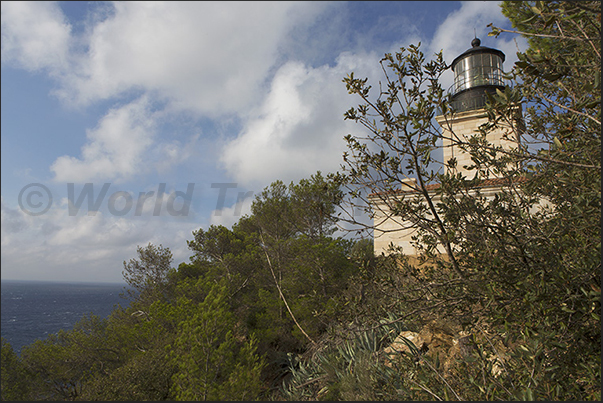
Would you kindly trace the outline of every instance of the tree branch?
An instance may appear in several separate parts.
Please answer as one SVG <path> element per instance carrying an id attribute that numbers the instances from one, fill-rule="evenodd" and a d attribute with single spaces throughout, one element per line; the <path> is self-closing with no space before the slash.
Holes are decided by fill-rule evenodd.
<path id="1" fill-rule="evenodd" d="M 298 328 L 309 341 L 314 345 L 317 343 L 311 339 L 301 326 L 296 319 L 287 302 L 283 294 L 277 279 L 274 272 L 268 253 L 267 253 L 265 245 L 262 234 L 260 232 L 260 237 L 262 244 L 262 248 L 266 256 L 269 267 L 276 286 L 278 290 L 279 294 L 287 309 L 290 315 Z"/>

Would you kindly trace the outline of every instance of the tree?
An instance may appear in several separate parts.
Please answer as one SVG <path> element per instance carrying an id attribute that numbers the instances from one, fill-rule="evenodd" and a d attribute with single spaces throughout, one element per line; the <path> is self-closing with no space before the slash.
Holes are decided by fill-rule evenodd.
<path id="1" fill-rule="evenodd" d="M 13 350 L 10 344 L 3 337 L 1 340 L 1 370 L 0 374 L 1 378 L 1 400 L 27 400 L 30 387 L 29 384 L 29 375 L 19 357 Z"/>
<path id="2" fill-rule="evenodd" d="M 227 301 L 245 335 L 256 339 L 258 353 L 267 355 L 268 365 L 264 372 L 267 378 L 278 379 L 288 353 L 300 353 L 327 329 L 338 314 L 341 292 L 346 289 L 354 265 L 349 258 L 352 242 L 332 236 L 336 228 L 335 214 L 343 195 L 340 186 L 341 178 L 337 175 L 323 175 L 319 172 L 307 179 L 287 185 L 277 180 L 262 191 L 253 201 L 251 215 L 243 217 L 230 229 L 218 225 L 195 231 L 193 240 L 189 242 L 189 247 L 194 253 L 189 264 L 180 266 L 177 275 L 212 282 L 224 282 L 227 292 Z"/>
<path id="3" fill-rule="evenodd" d="M 527 36 L 530 48 L 520 55 L 513 72 L 516 84 L 507 97 L 498 97 L 494 100 L 491 115 L 508 116 L 508 98 L 520 93 L 526 105 L 524 138 L 527 143 L 543 143 L 545 147 L 524 151 L 520 156 L 527 172 L 526 192 L 551 201 L 552 211 L 540 220 L 533 230 L 537 237 L 531 241 L 538 245 L 543 267 L 542 273 L 551 299 L 544 304 L 549 322 L 558 324 L 560 334 L 548 336 L 566 350 L 551 348 L 551 342 L 545 339 L 542 344 L 550 359 L 564 369 L 562 387 L 569 396 L 584 396 L 576 398 L 600 398 L 600 277 L 601 267 L 600 252 L 601 114 L 600 83 L 601 77 L 600 2 L 539 1 L 535 2 L 503 2 L 502 11 L 510 19 L 517 34 Z M 506 30 L 494 27 L 492 35 L 499 35 Z M 547 332 L 542 330 L 534 339 L 546 338 Z"/>
<path id="4" fill-rule="evenodd" d="M 447 67 L 440 52 L 427 63 L 419 47 L 412 45 L 382 59 L 385 82 L 374 97 L 367 79 L 355 78 L 352 72 L 344 81 L 350 93 L 359 96 L 363 103 L 345 113 L 345 118 L 361 123 L 368 131 L 366 138 L 346 137 L 350 151 L 344 155 L 351 197 L 365 201 L 364 207 L 370 212 L 369 193 L 380 199 L 390 217 L 417 229 L 416 243 L 423 255 L 418 265 L 395 253 L 386 258 L 397 281 L 391 283 L 397 290 L 387 304 L 409 327 L 419 329 L 430 321 L 446 322 L 473 335 L 476 354 L 442 374 L 435 362 L 412 370 L 428 376 L 423 387 L 437 395 L 463 390 L 462 398 L 598 399 L 600 395 L 600 56 L 600 2 L 505 2 L 502 9 L 522 34 L 531 37 L 529 50 L 521 55 L 510 77 L 516 84 L 492 96 L 486 107 L 490 119 L 473 138 L 455 143 L 472 155 L 475 171 L 497 170 L 506 183 L 494 198 L 488 198 L 475 189 L 481 177 L 467 178 L 442 168 L 451 161 L 438 161 L 435 157 L 442 134 L 432 121 L 438 110 L 448 113 L 452 110 L 438 80 Z M 487 143 L 486 134 L 495 127 L 506 124 L 522 139 L 520 146 L 508 151 Z M 416 177 L 414 198 L 403 197 L 398 191 L 409 177 Z M 525 104 L 524 120 L 518 126 L 516 116 L 518 101 Z M 493 359 L 505 369 L 494 376 Z M 494 35 L 505 31 L 493 27 Z M 471 357 L 478 364 L 467 364 Z"/>
<path id="5" fill-rule="evenodd" d="M 96 316 L 83 317 L 71 330 L 60 330 L 57 334 L 52 334 L 43 340 L 37 340 L 30 345 L 24 347 L 21 354 L 23 363 L 30 375 L 30 393 L 28 398 L 34 400 L 71 400 L 80 399 L 86 394 L 88 385 L 97 372 L 114 368 L 116 363 L 120 362 L 120 353 L 104 342 L 107 323 Z"/>
<path id="6" fill-rule="evenodd" d="M 171 378 L 176 371 L 176 366 L 170 363 L 166 355 L 166 347 L 174 340 L 177 324 L 183 319 L 176 314 L 169 304 L 155 300 L 143 311 L 137 306 L 114 310 L 108 318 L 102 335 L 97 336 L 99 345 L 108 352 L 112 352 L 111 360 L 106 360 L 91 374 L 81 394 L 81 400 L 167 400 L 173 398 L 170 391 L 172 385 Z"/>
<path id="7" fill-rule="evenodd" d="M 368 79 L 355 78 L 353 72 L 344 80 L 349 93 L 358 95 L 364 102 L 356 108 L 352 108 L 345 113 L 345 119 L 352 120 L 364 126 L 369 132 L 366 138 L 357 138 L 350 135 L 345 137 L 349 151 L 344 154 L 344 169 L 348 176 L 349 195 L 361 203 L 354 208 L 360 208 L 372 216 L 375 203 L 369 201 L 369 195 L 377 196 L 384 207 L 381 212 L 388 218 L 395 220 L 408 228 L 415 227 L 422 231 L 422 240 L 426 242 L 416 244 L 429 252 L 439 245 L 444 249 L 451 266 L 459 275 L 463 275 L 456 261 L 454 247 L 449 236 L 451 228 L 447 227 L 441 213 L 438 209 L 433 194 L 429 192 L 429 185 L 441 180 L 441 161 L 437 161 L 435 157 L 442 135 L 433 118 L 440 108 L 446 109 L 446 95 L 439 82 L 441 76 L 447 68 L 441 52 L 432 61 L 426 62 L 419 46 L 411 45 L 394 55 L 388 54 L 380 61 L 385 74 L 386 88 L 380 90 L 376 100 L 371 99 L 371 86 L 367 84 Z M 410 178 L 416 178 L 416 185 L 410 186 L 419 197 L 393 197 Z M 353 218 L 353 224 L 364 225 Z"/>
<path id="8" fill-rule="evenodd" d="M 196 304 L 183 298 L 179 301 L 178 306 L 184 313 L 184 318 L 179 324 L 177 336 L 169 349 L 171 361 L 178 367 L 178 372 L 173 377 L 173 389 L 176 400 L 252 400 L 257 398 L 262 390 L 260 378 L 263 362 L 255 353 L 256 347 L 253 338 L 241 344 L 237 340 L 236 327 L 233 314 L 228 309 L 226 289 L 223 285 L 217 284 L 212 287 L 203 302 Z"/>
<path id="9" fill-rule="evenodd" d="M 338 291 L 344 289 L 352 266 L 348 260 L 350 244 L 342 239 L 330 237 L 335 233 L 337 219 L 335 215 L 343 198 L 342 186 L 342 176 L 335 174 L 322 175 L 319 171 L 308 179 L 303 179 L 297 184 L 291 183 L 287 189 L 280 181 L 276 181 L 264 190 L 252 203 L 252 214 L 249 219 L 255 226 L 257 239 L 265 257 L 264 266 L 270 273 L 279 298 L 282 302 L 279 309 L 279 321 L 288 316 L 295 324 L 293 334 L 314 344 L 313 338 L 325 330 L 325 319 L 332 314 L 333 305 Z"/>
<path id="10" fill-rule="evenodd" d="M 325 178 L 319 171 L 308 179 L 301 179 L 298 184 L 291 183 L 289 189 L 291 196 L 291 212 L 297 231 L 311 238 L 319 238 L 333 235 L 336 230 L 337 217 L 336 212 L 342 201 L 344 194 L 341 188 L 343 177 L 337 174 L 328 174 Z"/>
<path id="11" fill-rule="evenodd" d="M 128 290 L 128 294 L 135 297 L 140 301 L 153 300 L 164 293 L 171 267 L 172 258 L 172 254 L 169 248 L 164 248 L 162 245 L 156 246 L 150 243 L 145 247 L 137 247 L 138 259 L 132 259 L 128 262 L 124 262 L 123 278 L 132 289 Z"/>

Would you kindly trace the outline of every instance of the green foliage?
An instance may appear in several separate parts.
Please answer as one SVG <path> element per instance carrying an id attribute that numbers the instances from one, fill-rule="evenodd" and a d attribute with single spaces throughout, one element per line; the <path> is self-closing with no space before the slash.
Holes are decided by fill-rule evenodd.
<path id="1" fill-rule="evenodd" d="M 189 300 L 182 299 L 177 306 L 186 312 L 183 320 L 179 322 L 177 334 L 173 344 L 168 347 L 170 362 L 179 369 L 172 377 L 175 400 L 255 400 L 261 391 L 260 375 L 263 363 L 255 353 L 255 341 L 251 340 L 245 343 L 242 347 L 238 346 L 237 337 L 233 332 L 235 325 L 234 315 L 228 310 L 225 287 L 214 286 L 203 302 L 196 304 Z"/>
<path id="2" fill-rule="evenodd" d="M 29 374 L 18 356 L 13 350 L 10 344 L 3 337 L 1 340 L 1 372 L 0 370 L 1 382 L 0 391 L 1 401 L 10 400 L 14 401 L 19 400 L 27 400 L 30 387 L 29 384 Z"/>
<path id="3" fill-rule="evenodd" d="M 526 105 L 524 139 L 546 145 L 536 151 L 526 150 L 518 157 L 525 167 L 528 180 L 524 189 L 531 196 L 550 201 L 550 210 L 529 217 L 534 223 L 515 232 L 514 237 L 521 239 L 522 254 L 531 268 L 518 283 L 524 292 L 522 309 L 527 310 L 518 340 L 529 335 L 531 341 L 524 344 L 535 343 L 546 355 L 531 356 L 535 364 L 540 358 L 540 379 L 533 380 L 530 389 L 535 398 L 562 399 L 598 399 L 600 395 L 600 253 L 601 113 L 600 90 L 601 65 L 600 46 L 600 2 L 505 2 L 502 6 L 503 11 L 520 33 L 528 37 L 530 48 L 519 56 L 513 72 L 518 82 L 513 91 L 521 94 Z M 508 117 L 508 102 L 498 99 L 489 113 Z"/>
<path id="4" fill-rule="evenodd" d="M 176 372 L 176 368 L 167 360 L 162 349 L 156 348 L 134 355 L 122 365 L 107 373 L 99 373 L 88 384 L 82 398 L 86 400 L 152 400 L 156 401 L 173 399 L 170 393 L 171 383 L 171 376 Z"/>
<path id="5" fill-rule="evenodd" d="M 23 348 L 21 353 L 23 365 L 32 373 L 31 390 L 30 398 L 37 400 L 72 400 L 81 398 L 85 393 L 87 384 L 95 372 L 99 371 L 106 366 L 110 366 L 119 360 L 119 352 L 103 344 L 106 327 L 106 322 L 93 315 L 88 317 L 84 317 L 69 331 L 62 330 L 44 340 L 38 340 L 32 344 Z"/>
<path id="6" fill-rule="evenodd" d="M 175 288 L 177 297 L 171 301 L 157 300 L 149 305 L 132 307 L 125 310 L 115 310 L 106 321 L 96 317 L 84 318 L 71 330 L 59 332 L 24 348 L 21 363 L 9 354 L 8 345 L 3 351 L 7 356 L 6 363 L 11 365 L 11 371 L 5 373 L 7 377 L 26 367 L 28 388 L 23 390 L 24 398 L 38 400 L 184 400 L 196 399 L 235 400 L 256 399 L 263 390 L 260 374 L 264 364 L 256 352 L 256 343 L 252 338 L 245 342 L 245 336 L 238 332 L 235 317 L 228 307 L 224 285 L 201 278 L 195 280 L 183 280 Z M 16 388 L 24 385 L 7 378 L 11 383 L 10 393 L 18 398 Z M 206 390 L 197 389 L 202 381 L 206 381 Z"/>
<path id="7" fill-rule="evenodd" d="M 345 339 L 330 344 L 315 352 L 310 361 L 301 360 L 293 356 L 289 357 L 290 378 L 282 386 L 281 393 L 288 400 L 397 400 L 403 397 L 399 389 L 404 375 L 392 368 L 390 360 L 382 351 L 406 326 L 391 316 L 386 320 L 375 323 L 372 328 L 353 332 L 344 331 Z"/>
<path id="8" fill-rule="evenodd" d="M 131 297 L 135 297 L 139 302 L 151 301 L 164 296 L 168 276 L 171 270 L 172 254 L 170 250 L 160 245 L 156 246 L 149 243 L 146 247 L 137 247 L 138 259 L 132 259 L 128 262 L 124 262 L 123 278 L 131 288 L 128 293 Z"/>
<path id="9" fill-rule="evenodd" d="M 337 221 L 336 214 L 337 207 L 341 204 L 344 194 L 341 188 L 343 177 L 336 174 L 330 174 L 325 177 L 319 171 L 308 179 L 303 179 L 297 184 L 291 184 L 289 188 L 291 196 L 291 212 L 295 227 L 299 233 L 303 234 L 312 239 L 321 238 L 327 236 L 331 236 L 336 230 L 335 226 Z"/>
<path id="10" fill-rule="evenodd" d="M 374 319 L 385 306 L 408 317 L 407 324 L 418 330 L 432 322 L 449 321 L 473 337 L 473 352 L 439 370 L 435 356 L 421 358 L 423 365 L 413 369 L 421 398 L 506 399 L 600 399 L 600 2 L 504 2 L 503 11 L 523 34 L 530 37 L 530 49 L 521 55 L 510 77 L 516 84 L 492 96 L 485 109 L 490 119 L 469 142 L 456 144 L 471 154 L 477 174 L 472 180 L 450 171 L 438 173 L 433 151 L 441 135 L 431 124 L 436 110 L 450 111 L 437 80 L 445 68 L 440 54 L 428 63 L 416 45 L 382 59 L 387 86 L 374 96 L 367 79 L 358 79 L 351 74 L 344 80 L 349 92 L 361 98 L 363 104 L 349 110 L 344 117 L 362 124 L 370 133 L 362 138 L 347 137 L 350 153 L 345 155 L 351 196 L 364 201 L 366 209 L 383 208 L 383 213 L 416 228 L 415 243 L 422 253 L 417 260 L 394 253 L 377 261 L 358 278 L 362 304 L 350 294 L 350 311 Z M 507 151 L 486 142 L 486 133 L 502 125 L 514 131 L 509 135 L 520 139 L 520 147 Z M 494 197 L 476 188 L 481 177 L 492 172 L 505 181 Z M 399 192 L 402 182 L 411 175 L 418 179 L 412 197 Z M 436 191 L 429 191 L 429 184 L 438 184 Z M 495 36 L 506 31 L 493 27 Z M 409 371 L 413 365 L 405 363 L 402 370 Z M 373 300 L 367 301 L 368 289 Z"/>
<path id="11" fill-rule="evenodd" d="M 359 96 L 363 102 L 356 108 L 352 108 L 344 114 L 345 119 L 359 123 L 367 129 L 368 133 L 366 137 L 359 138 L 349 135 L 345 137 L 349 151 L 344 154 L 344 169 L 347 174 L 347 185 L 354 209 L 363 210 L 374 218 L 376 205 L 385 216 L 395 215 L 399 221 L 419 231 L 417 247 L 433 258 L 433 249 L 438 245 L 444 249 L 450 266 L 460 274 L 453 247 L 448 236 L 450 229 L 443 220 L 428 186 L 440 180 L 441 163 L 435 158 L 442 136 L 441 131 L 433 119 L 439 110 L 446 109 L 449 102 L 438 80 L 448 68 L 441 52 L 435 55 L 435 59 L 427 62 L 418 45 L 401 49 L 393 55 L 388 53 L 380 62 L 386 84 L 375 97 L 367 79 L 358 79 L 351 74 L 343 80 L 349 93 Z M 410 196 L 400 193 L 402 183 L 407 183 L 410 178 L 416 178 L 416 184 L 407 185 L 408 190 L 417 192 Z M 376 237 L 380 235 L 380 228 L 372 227 Z M 352 219 L 353 224 L 362 224 Z M 394 193 L 398 197 L 390 197 Z"/>
<path id="12" fill-rule="evenodd" d="M 341 177 L 334 175 L 324 176 L 319 172 L 308 179 L 287 186 L 279 181 L 273 183 L 257 196 L 252 205 L 252 214 L 243 218 L 230 229 L 220 226 L 213 226 L 193 232 L 194 240 L 188 243 L 194 254 L 191 264 L 179 267 L 179 272 L 193 273 L 207 281 L 224 281 L 229 308 L 240 325 L 242 334 L 256 339 L 258 352 L 266 355 L 267 366 L 263 372 L 269 383 L 278 379 L 286 352 L 302 352 L 313 339 L 326 331 L 331 321 L 338 316 L 341 291 L 345 290 L 354 265 L 348 258 L 352 242 L 331 237 L 335 229 L 335 214 L 343 195 L 340 189 Z"/>
<path id="13" fill-rule="evenodd" d="M 476 175 L 471 179 L 447 170 L 436 158 L 442 135 L 433 118 L 437 113 L 452 113 L 439 80 L 447 67 L 441 53 L 428 62 L 418 46 L 411 45 L 381 59 L 386 82 L 376 95 L 366 79 L 357 79 L 352 72 L 344 81 L 349 92 L 363 101 L 344 116 L 363 125 L 370 133 L 362 139 L 347 135 L 346 175 L 318 173 L 295 184 L 275 181 L 254 199 L 251 213 L 230 228 L 215 226 L 193 232 L 191 261 L 173 269 L 170 249 L 150 244 L 137 249 L 137 258 L 124 263 L 124 276 L 133 298 L 127 308 L 117 307 L 106 320 L 86 316 L 74 326 L 24 348 L 20 357 L 2 340 L 2 400 L 370 400 L 600 400 L 600 2 L 553 2 L 503 2 L 502 11 L 531 45 L 509 75 L 515 84 L 495 94 L 485 108 L 490 119 L 471 140 L 456 144 L 471 154 Z M 370 212 L 378 201 L 389 215 L 416 228 L 415 243 L 421 254 L 411 258 L 393 245 L 388 255 L 374 256 L 372 239 L 352 241 L 335 236 L 343 204 L 352 199 Z M 504 124 L 523 142 L 513 151 L 489 145 L 485 134 Z M 484 176 L 493 172 L 506 182 L 493 197 L 476 187 Z M 398 192 L 403 184 L 418 197 Z M 493 26 L 494 36 L 508 32 Z"/>

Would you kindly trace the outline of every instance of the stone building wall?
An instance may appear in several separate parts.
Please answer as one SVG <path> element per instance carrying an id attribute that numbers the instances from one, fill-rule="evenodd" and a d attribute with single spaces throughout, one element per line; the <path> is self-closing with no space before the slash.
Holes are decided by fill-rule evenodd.
<path id="1" fill-rule="evenodd" d="M 457 160 L 456 170 L 469 177 L 473 177 L 476 171 L 469 171 L 463 167 L 468 166 L 473 164 L 470 155 L 462 150 L 457 146 L 452 145 L 457 142 L 465 142 L 471 137 L 479 132 L 479 127 L 488 122 L 488 117 L 483 109 L 479 109 L 458 113 L 451 117 L 450 115 L 440 115 L 435 118 L 442 128 L 443 146 L 443 161 L 445 165 L 452 156 Z M 509 149 L 517 147 L 517 139 L 510 127 L 503 126 L 490 131 L 486 137 L 489 143 L 495 146 L 501 146 L 505 149 Z"/>
<path id="2" fill-rule="evenodd" d="M 401 247 L 404 254 L 410 256 L 417 256 L 417 251 L 412 244 L 412 236 L 417 233 L 417 228 L 411 222 L 403 221 L 398 217 L 393 217 L 389 207 L 395 198 L 408 197 L 421 197 L 414 191 L 408 189 L 413 186 L 416 190 L 416 183 L 411 179 L 402 184 L 399 192 L 395 194 L 377 194 L 370 196 L 374 214 L 374 250 L 376 254 L 386 253 L 390 243 Z M 442 128 L 443 146 L 443 161 L 446 166 L 449 159 L 453 157 L 457 160 L 456 170 L 469 178 L 474 178 L 475 170 L 470 171 L 463 167 L 473 165 L 470 155 L 454 144 L 459 141 L 463 142 L 479 132 L 479 127 L 488 122 L 488 117 L 484 109 L 479 109 L 458 113 L 452 116 L 448 115 L 440 115 L 435 118 Z M 501 146 L 505 149 L 517 148 L 517 139 L 510 127 L 503 126 L 490 131 L 487 135 L 488 142 L 494 146 Z M 481 195 L 489 199 L 493 199 L 495 194 L 501 191 L 504 181 L 495 177 L 490 177 L 483 180 L 479 190 Z M 430 188 L 434 189 L 439 185 L 435 184 Z M 439 201 L 434 197 L 434 205 Z M 518 117 L 522 109 L 518 109 Z"/>
<path id="3" fill-rule="evenodd" d="M 377 256 L 383 253 L 387 254 L 390 244 L 397 246 L 402 247 L 402 253 L 408 256 L 415 256 L 419 254 L 416 249 L 412 244 L 412 238 L 417 232 L 417 228 L 412 222 L 400 220 L 400 217 L 393 217 L 389 207 L 396 198 L 416 198 L 421 197 L 415 192 L 401 192 L 395 195 L 375 195 L 371 196 L 371 202 L 373 206 L 374 218 L 374 251 Z M 500 192 L 503 185 L 501 180 L 494 179 L 485 182 L 486 186 L 480 187 L 479 190 L 480 196 L 485 197 L 489 200 L 493 199 L 496 193 Z M 433 199 L 435 206 L 439 202 L 439 198 L 432 190 Z M 440 248 L 440 253 L 444 253 L 443 248 Z M 477 188 L 474 193 L 477 194 Z"/>

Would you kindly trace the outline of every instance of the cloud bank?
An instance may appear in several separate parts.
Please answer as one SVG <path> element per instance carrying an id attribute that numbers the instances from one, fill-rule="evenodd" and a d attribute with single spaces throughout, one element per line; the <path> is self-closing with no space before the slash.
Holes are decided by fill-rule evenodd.
<path id="1" fill-rule="evenodd" d="M 144 178 L 174 169 L 181 180 L 194 182 L 202 173 L 178 168 L 195 159 L 202 160 L 197 165 L 214 169 L 202 174 L 220 176 L 258 193 L 273 180 L 297 181 L 320 170 L 324 173 L 338 170 L 346 147 L 343 136 L 363 133 L 363 127 L 343 120 L 343 113 L 360 101 L 347 93 L 342 79 L 351 71 L 378 84 L 382 44 L 374 42 L 394 26 L 397 34 L 391 52 L 420 41 L 427 58 L 443 48 L 447 62 L 470 47 L 474 26 L 484 45 L 498 48 L 507 54 L 506 69 L 510 71 L 517 46 L 513 40 L 486 38 L 487 23 L 505 24 L 497 2 L 463 2 L 435 31 L 434 37 L 426 37 L 409 17 L 383 16 L 384 26 L 373 29 L 364 37 L 354 34 L 341 10 L 347 6 L 345 2 L 105 2 L 94 6 L 83 21 L 70 21 L 57 2 L 2 2 L 2 65 L 46 76 L 55 85 L 52 94 L 67 111 L 103 110 L 95 124 L 82 129 L 79 154 L 64 152 L 55 155 L 47 170 L 57 184 L 113 181 L 132 186 Z M 205 216 L 189 220 L 145 219 L 111 216 L 100 211 L 96 216 L 68 216 L 66 204 L 57 205 L 42 217 L 29 217 L 2 199 L 2 276 L 7 278 L 90 279 L 118 281 L 121 277 L 121 262 L 135 255 L 136 246 L 152 242 L 172 247 L 176 257 L 187 259 L 186 240 L 191 238 L 191 231 L 205 224 L 230 225 L 249 210 L 250 200 L 215 211 L 215 198 L 204 209 Z M 202 128 L 178 137 L 164 127 L 167 122 L 177 122 L 185 114 Z M 452 84 L 452 75 L 445 78 L 444 86 Z M 316 53 L 336 49 L 331 55 Z"/>

